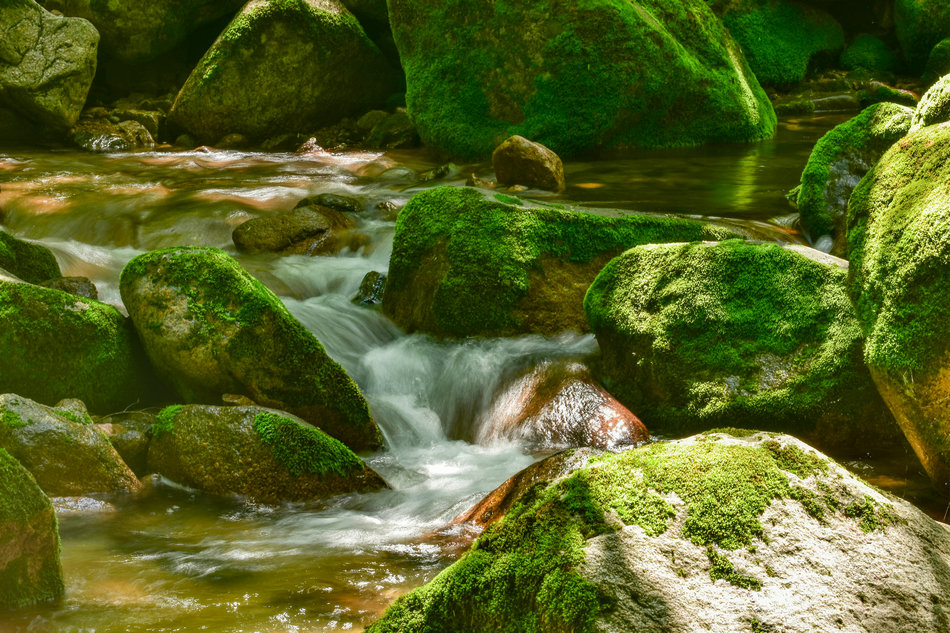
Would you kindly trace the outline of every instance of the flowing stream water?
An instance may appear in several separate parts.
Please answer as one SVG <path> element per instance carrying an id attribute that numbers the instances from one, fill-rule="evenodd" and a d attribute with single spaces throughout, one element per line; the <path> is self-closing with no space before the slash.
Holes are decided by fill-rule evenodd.
<path id="1" fill-rule="evenodd" d="M 0 224 L 14 235 L 39 241 L 54 251 L 65 275 L 82 275 L 96 282 L 101 300 L 121 306 L 117 283 L 123 265 L 137 253 L 184 244 L 223 247 L 273 290 L 359 384 L 386 439 L 387 450 L 365 458 L 390 484 L 391 490 L 334 498 L 319 504 L 272 507 L 206 496 L 157 478 L 147 482 L 147 493 L 135 497 L 57 501 L 67 593 L 61 603 L 0 614 L 0 633 L 200 631 L 231 632 L 360 631 L 394 599 L 431 579 L 459 554 L 452 535 L 439 530 L 489 491 L 540 457 L 525 445 L 506 441 L 485 445 L 471 444 L 503 382 L 533 364 L 554 359 L 583 359 L 598 351 L 593 336 L 574 334 L 449 342 L 403 333 L 378 311 L 351 302 L 366 272 L 387 270 L 397 209 L 422 187 L 463 183 L 470 173 L 491 176 L 487 165 L 455 166 L 441 180 L 421 181 L 419 174 L 437 167 L 423 152 L 325 154 L 306 156 L 207 151 L 96 155 L 71 151 L 0 151 Z M 803 242 L 783 195 L 796 184 L 815 140 L 848 115 L 828 115 L 783 122 L 775 141 L 756 145 L 645 153 L 566 165 L 569 190 L 559 195 L 529 191 L 528 197 L 606 209 L 672 212 L 720 219 L 777 240 Z M 303 197 L 322 193 L 355 196 L 365 203 L 357 225 L 371 240 L 360 251 L 317 257 L 236 254 L 230 236 L 234 227 L 249 218 L 290 209 Z M 928 487 L 911 455 L 884 463 L 864 460 L 850 464 L 872 480 L 899 493 L 924 497 Z"/>

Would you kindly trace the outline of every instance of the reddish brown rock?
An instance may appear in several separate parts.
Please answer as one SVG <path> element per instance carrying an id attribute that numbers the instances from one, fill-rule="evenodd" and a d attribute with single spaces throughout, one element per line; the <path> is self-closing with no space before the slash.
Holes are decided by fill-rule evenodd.
<path id="1" fill-rule="evenodd" d="M 557 154 L 543 145 L 531 141 L 521 136 L 516 135 L 507 139 L 493 151 L 492 162 L 498 182 L 507 185 L 521 185 L 558 192 L 563 191 L 565 187 L 565 179 L 562 161 Z"/>
<path id="2" fill-rule="evenodd" d="M 479 443 L 488 443 L 504 439 L 520 439 L 540 448 L 559 449 L 574 447 L 593 447 L 607 450 L 643 442 L 649 438 L 649 432 L 639 419 L 595 382 L 586 366 L 576 362 L 542 363 L 506 385 L 494 399 L 487 424 L 482 427 L 478 439 Z"/>

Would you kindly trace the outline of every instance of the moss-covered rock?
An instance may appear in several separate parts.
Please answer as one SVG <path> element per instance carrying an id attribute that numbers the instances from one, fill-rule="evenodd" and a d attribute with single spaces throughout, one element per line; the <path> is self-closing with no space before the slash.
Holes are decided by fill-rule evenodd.
<path id="1" fill-rule="evenodd" d="M 612 631 L 777 631 L 886 630 L 894 620 L 915 622 L 923 632 L 938 633 L 943 625 L 941 605 L 931 599 L 950 589 L 950 532 L 907 503 L 879 492 L 794 438 L 751 433 L 743 437 L 715 434 L 589 458 L 587 465 L 564 479 L 558 475 L 528 487 L 502 521 L 490 525 L 466 555 L 423 587 L 397 600 L 366 633 L 511 632 L 571 631 L 577 633 Z"/>
<path id="2" fill-rule="evenodd" d="M 309 421 L 356 451 L 380 447 L 381 435 L 357 386 L 339 365 L 328 356 L 319 341 L 290 314 L 278 298 L 225 253 L 216 249 L 182 247 L 147 253 L 131 260 L 121 274 L 120 292 L 152 363 L 187 402 L 218 403 L 224 393 L 244 394 L 262 405 L 289 411 Z"/>
<path id="3" fill-rule="evenodd" d="M 14 394 L 0 395 L 0 447 L 4 448 L 30 471 L 44 492 L 52 496 L 76 496 L 94 493 L 134 492 L 141 489 L 141 484 L 104 435 L 92 422 L 88 415 L 84 416 L 66 408 L 50 408 Z"/>
<path id="4" fill-rule="evenodd" d="M 928 58 L 922 78 L 927 84 L 933 83 L 943 76 L 950 74 L 950 36 L 940 41 L 931 51 Z"/>
<path id="5" fill-rule="evenodd" d="M 853 190 L 864 176 L 890 146 L 909 131 L 914 113 L 912 109 L 892 103 L 880 103 L 868 107 L 855 117 L 837 126 L 823 136 L 814 147 L 802 175 L 797 201 L 802 223 L 814 243 L 824 236 L 830 235 L 833 243 L 831 252 L 836 256 L 847 257 L 847 202 Z"/>
<path id="6" fill-rule="evenodd" d="M 36 284 L 62 276 L 60 269 L 54 255 L 48 248 L 18 239 L 5 232 L 0 231 L 0 267 L 22 280 L 29 283 Z"/>
<path id="7" fill-rule="evenodd" d="M 244 5 L 244 0 L 154 0 L 147 2 L 132 0 L 41 0 L 49 10 L 58 10 L 65 15 L 85 18 L 94 25 L 101 35 L 101 53 L 103 57 L 129 63 L 141 63 L 155 58 L 163 53 L 181 45 L 195 29 L 202 25 L 233 14 Z"/>
<path id="8" fill-rule="evenodd" d="M 305 132 L 383 103 L 397 85 L 396 75 L 374 43 L 368 38 L 353 15 L 337 0 L 251 0 L 234 19 L 200 61 L 179 93 L 169 113 L 169 121 L 195 135 L 199 141 L 214 142 L 229 133 L 239 133 L 254 141 L 284 133 Z"/>
<path id="9" fill-rule="evenodd" d="M 143 355 L 130 322 L 114 307 L 57 290 L 21 283 L 0 281 L 0 372 L 0 392 L 17 393 L 50 405 L 66 397 L 81 399 L 94 412 L 105 413 L 125 408 L 129 405 L 149 398 L 155 390 Z"/>
<path id="10" fill-rule="evenodd" d="M 823 61 L 827 63 L 835 61 L 844 47 L 845 41 L 843 29 L 831 15 L 817 8 L 783 0 L 745 0 L 740 2 L 718 2 L 723 22 L 744 52 L 750 67 L 761 84 L 776 86 L 788 86 L 802 81 L 810 69 Z"/>
<path id="11" fill-rule="evenodd" d="M 639 243 L 722 239 L 733 234 L 724 229 L 684 219 L 639 215 L 608 217 L 559 208 L 546 207 L 501 194 L 492 194 L 471 188 L 440 187 L 416 194 L 399 214 L 383 305 L 385 312 L 403 329 L 460 337 L 471 335 L 497 336 L 531 332 L 551 334 L 567 329 L 587 330 L 581 299 L 591 281 L 610 258 Z"/>
<path id="12" fill-rule="evenodd" d="M 746 64 L 741 51 L 703 0 L 642 0 L 636 3 L 603 0 L 389 0 L 390 18 L 407 81 L 407 106 L 425 144 L 464 158 L 487 159 L 497 143 L 515 133 L 543 144 L 564 158 L 601 147 L 665 147 L 762 140 L 774 134 L 775 116 L 770 104 Z"/>
<path id="13" fill-rule="evenodd" d="M 894 19 L 896 34 L 906 60 L 912 68 L 918 70 L 922 69 L 933 47 L 945 38 L 950 37 L 950 5 L 944 0 L 894 0 Z"/>
<path id="14" fill-rule="evenodd" d="M 925 127 L 939 123 L 950 121 L 950 73 L 936 82 L 923 96 L 914 113 L 910 131 L 915 132 Z"/>
<path id="15" fill-rule="evenodd" d="M 343 444 L 295 416 L 276 410 L 250 406 L 225 407 L 192 405 L 177 405 L 163 409 L 155 426 L 148 456 L 150 469 L 178 483 L 220 495 L 239 494 L 261 502 L 308 501 L 342 493 L 370 491 L 385 487 L 384 481 Z"/>
<path id="16" fill-rule="evenodd" d="M 846 263 L 808 248 L 728 241 L 724 243 L 652 245 L 633 248 L 609 263 L 592 284 L 584 301 L 589 320 L 600 344 L 604 386 L 642 419 L 652 432 L 681 434 L 723 426 L 759 426 L 803 436 L 824 449 L 855 454 L 893 442 L 901 436 L 878 394 L 863 361 L 862 334 L 846 291 Z"/>
<path id="17" fill-rule="evenodd" d="M 50 501 L 27 470 L 4 449 L 0 447 L 0 609 L 17 608 L 60 598 L 65 591 L 60 560 L 60 544 L 56 517 Z"/>
<path id="18" fill-rule="evenodd" d="M 950 227 L 950 123 L 924 128 L 894 144 L 854 191 L 849 204 L 849 245 L 851 254 L 850 291 L 867 338 L 865 357 L 881 392 L 931 477 L 944 487 L 950 483 L 950 360 Z"/>
<path id="19" fill-rule="evenodd" d="M 87 20 L 52 15 L 32 0 L 6 0 L 0 13 L 0 110 L 7 106 L 21 117 L 38 125 L 44 133 L 62 133 L 74 124 L 81 112 L 96 72 L 99 33 Z"/>
<path id="20" fill-rule="evenodd" d="M 900 60 L 894 51 L 883 41 L 879 38 L 866 33 L 858 35 L 848 48 L 842 54 L 840 60 L 841 67 L 848 70 L 857 70 L 892 73 L 897 72 L 900 66 Z"/>

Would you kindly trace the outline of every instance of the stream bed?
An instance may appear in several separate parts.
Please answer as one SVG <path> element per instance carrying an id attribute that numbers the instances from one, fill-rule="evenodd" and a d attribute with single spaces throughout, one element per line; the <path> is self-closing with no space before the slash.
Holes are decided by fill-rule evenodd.
<path id="1" fill-rule="evenodd" d="M 543 455 L 517 442 L 471 443 L 485 423 L 495 392 L 515 374 L 543 361 L 586 358 L 598 352 L 594 336 L 568 332 L 550 339 L 538 336 L 447 342 L 401 332 L 377 310 L 352 303 L 365 273 L 387 270 L 396 210 L 421 188 L 445 184 L 462 185 L 471 173 L 490 178 L 489 165 L 453 165 L 441 179 L 421 180 L 419 175 L 439 167 L 422 152 L 314 154 L 260 154 L 200 149 L 192 152 L 160 151 L 110 155 L 34 150 L 0 152 L 0 227 L 19 237 L 37 240 L 54 251 L 66 276 L 86 276 L 97 284 L 101 300 L 120 306 L 117 278 L 126 262 L 144 251 L 179 245 L 222 247 L 273 290 L 359 384 L 384 435 L 388 449 L 365 458 L 393 489 L 334 498 L 320 504 L 271 507 L 206 496 L 157 478 L 146 481 L 146 492 L 135 497 L 57 501 L 67 593 L 61 603 L 0 614 L 0 633 L 83 633 L 175 631 L 270 632 L 360 631 L 395 598 L 431 579 L 458 556 L 463 527 L 447 534 L 439 530 L 499 484 Z M 796 184 L 813 145 L 823 133 L 849 116 L 836 114 L 784 121 L 775 140 L 757 145 L 650 152 L 566 165 L 568 188 L 563 194 L 527 191 L 525 197 L 608 210 L 681 213 L 745 227 L 774 240 L 804 243 L 784 194 Z M 237 254 L 230 232 L 248 218 L 289 210 L 302 198 L 322 192 L 355 197 L 365 204 L 356 221 L 370 243 L 358 251 L 318 257 Z M 913 455 L 900 451 L 847 464 L 875 484 L 911 499 L 938 519 L 947 519 Z"/>

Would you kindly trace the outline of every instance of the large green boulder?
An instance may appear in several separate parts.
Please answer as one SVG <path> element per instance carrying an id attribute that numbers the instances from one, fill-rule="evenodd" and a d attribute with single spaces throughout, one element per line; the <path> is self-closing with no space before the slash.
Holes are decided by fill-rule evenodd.
<path id="1" fill-rule="evenodd" d="M 169 113 L 169 121 L 195 135 L 200 141 L 215 142 L 226 134 L 240 133 L 254 141 L 283 133 L 305 132 L 334 123 L 345 116 L 359 114 L 383 103 L 397 85 L 396 74 L 350 12 L 337 0 L 251 0 L 234 19 L 202 58 L 179 93 Z"/>
<path id="2" fill-rule="evenodd" d="M 939 123 L 950 121 L 950 73 L 937 81 L 922 97 L 914 113 L 910 131 L 915 132 L 925 127 Z"/>
<path id="3" fill-rule="evenodd" d="M 148 450 L 149 468 L 178 483 L 219 495 L 239 494 L 261 502 L 310 501 L 341 493 L 373 491 L 387 486 L 382 479 L 344 445 L 299 418 L 283 412 L 255 406 L 222 407 L 195 405 L 176 405 L 162 410 L 152 430 L 153 437 Z"/>
<path id="4" fill-rule="evenodd" d="M 45 247 L 18 239 L 3 231 L 0 231 L 0 268 L 28 283 L 37 284 L 62 276 L 60 269 L 53 253 Z"/>
<path id="5" fill-rule="evenodd" d="M 943 488 L 950 483 L 950 301 L 950 151 L 950 124 L 939 124 L 911 134 L 892 147 L 852 193 L 849 214 L 849 244 L 851 255 L 850 291 L 866 335 L 866 361 L 881 392 L 931 477 Z"/>
<path id="6" fill-rule="evenodd" d="M 398 599 L 366 633 L 570 632 L 575 633 L 634 632 L 659 633 L 805 631 L 888 631 L 895 622 L 913 622 L 915 632 L 938 633 L 947 630 L 941 597 L 950 589 L 950 531 L 908 503 L 879 491 L 792 437 L 734 430 L 731 434 L 703 435 L 675 442 L 662 442 L 617 454 L 596 455 L 567 478 L 541 473 L 500 522 L 492 523 L 464 556 L 424 586 Z"/>
<path id="7" fill-rule="evenodd" d="M 326 352 L 318 340 L 290 314 L 281 301 L 228 255 L 218 249 L 181 247 L 147 253 L 131 260 L 121 274 L 120 294 L 154 367 L 173 385 L 185 402 L 219 404 L 223 394 L 243 394 L 262 405 L 288 411 L 312 423 L 355 450 L 378 448 L 382 442 L 380 432 L 370 415 L 367 404 L 355 383 Z"/>
<path id="8" fill-rule="evenodd" d="M 104 57 L 130 63 L 145 62 L 182 45 L 197 27 L 235 13 L 244 5 L 244 0 L 151 0 L 147 2 L 136 0 L 41 0 L 47 9 L 59 11 L 65 15 L 85 18 L 94 25 L 101 35 L 100 51 Z"/>
<path id="9" fill-rule="evenodd" d="M 853 190 L 864 176 L 890 146 L 910 130 L 914 109 L 887 102 L 871 105 L 855 117 L 837 126 L 824 135 L 814 147 L 802 175 L 797 201 L 802 224 L 815 244 L 825 236 L 831 236 L 831 254 L 842 257 L 847 257 L 847 202 Z"/>
<path id="10" fill-rule="evenodd" d="M 869 34 L 864 33 L 858 35 L 842 54 L 840 60 L 841 67 L 847 70 L 893 73 L 898 71 L 900 67 L 900 61 L 897 55 L 884 41 L 877 37 Z"/>
<path id="11" fill-rule="evenodd" d="M 946 75 L 950 74 L 950 35 L 939 42 L 931 51 L 928 58 L 922 78 L 927 84 L 931 84 L 935 82 L 940 78 Z"/>
<path id="12" fill-rule="evenodd" d="M 602 147 L 666 147 L 762 140 L 774 135 L 775 115 L 771 105 L 747 66 L 741 51 L 703 0 L 642 0 L 635 2 L 609 0 L 389 0 L 390 20 L 407 81 L 407 107 L 424 143 L 463 158 L 488 159 L 497 143 L 516 134 L 541 143 L 563 157 Z"/>
<path id="13" fill-rule="evenodd" d="M 106 413 L 124 409 L 147 398 L 155 386 L 150 383 L 147 365 L 130 322 L 115 307 L 58 290 L 0 279 L 0 393 L 15 393 L 50 405 L 66 398 L 80 398 L 93 412 Z"/>
<path id="14" fill-rule="evenodd" d="M 604 264 L 625 249 L 643 243 L 719 239 L 736 236 L 726 229 L 690 220 L 652 215 L 613 217 L 539 205 L 501 194 L 493 194 L 472 188 L 440 187 L 417 193 L 399 214 L 383 303 L 384 311 L 403 329 L 456 337 L 475 335 L 502 336 L 525 333 L 553 334 L 567 329 L 588 330 L 582 303 L 585 291 Z"/>
<path id="15" fill-rule="evenodd" d="M 847 263 L 805 247 L 731 241 L 719 243 L 652 245 L 633 248 L 610 262 L 591 285 L 584 302 L 589 320 L 600 345 L 602 379 L 608 390 L 639 416 L 653 433 L 683 434 L 721 426 L 758 426 L 795 434 L 836 453 L 856 454 L 891 443 L 901 435 L 877 393 L 863 360 L 863 336 L 846 291 Z"/>
<path id="16" fill-rule="evenodd" d="M 38 125 L 44 132 L 65 132 L 78 119 L 95 75 L 99 34 L 87 20 L 52 15 L 32 0 L 5 0 L 0 13 L 0 111 L 7 108 L 26 120 Z"/>
<path id="17" fill-rule="evenodd" d="M 739 2 L 715 2 L 722 15 L 722 21 L 741 47 L 755 76 L 762 85 L 787 86 L 803 81 L 810 67 L 822 60 L 832 64 L 844 48 L 845 41 L 843 29 L 831 15 L 817 8 L 783 0 L 743 0 Z"/>
<path id="18" fill-rule="evenodd" d="M 0 448 L 0 609 L 18 608 L 60 598 L 65 590 L 60 559 L 60 543 L 56 516 L 49 500 L 26 469 L 4 449 Z"/>
<path id="19" fill-rule="evenodd" d="M 906 60 L 912 68 L 919 70 L 923 68 L 932 49 L 945 38 L 950 37 L 950 4 L 943 0 L 894 0 L 894 18 L 896 34 Z"/>
<path id="20" fill-rule="evenodd" d="M 0 395 L 0 448 L 4 448 L 29 470 L 45 493 L 52 496 L 78 496 L 96 493 L 136 492 L 142 488 L 141 484 L 110 443 L 106 436 L 94 425 L 89 417 L 62 407 L 46 407 L 16 394 Z"/>

